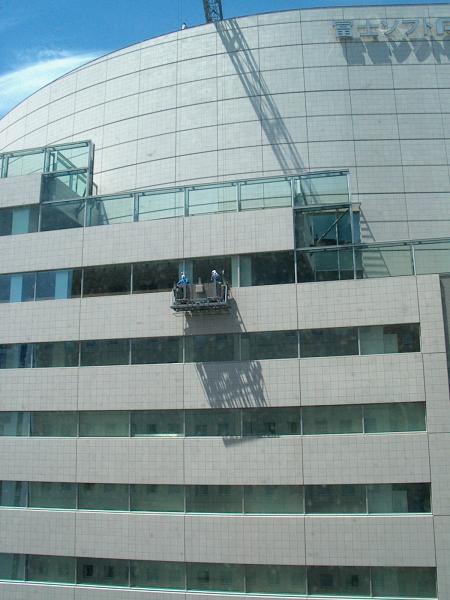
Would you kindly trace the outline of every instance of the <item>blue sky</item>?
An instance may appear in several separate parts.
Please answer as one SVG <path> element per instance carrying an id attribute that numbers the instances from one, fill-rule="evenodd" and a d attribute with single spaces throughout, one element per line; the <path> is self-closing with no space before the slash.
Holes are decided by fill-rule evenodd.
<path id="1" fill-rule="evenodd" d="M 0 0 L 0 116 L 30 94 L 55 78 L 100 55 L 125 46 L 178 29 L 184 20 L 189 26 L 201 24 L 204 20 L 202 0 L 4 0 Z M 224 16 L 229 18 L 253 13 L 314 6 L 385 4 L 387 0 L 360 2 L 342 0 L 223 0 Z M 397 4 L 412 3 L 412 0 L 392 2 Z"/>

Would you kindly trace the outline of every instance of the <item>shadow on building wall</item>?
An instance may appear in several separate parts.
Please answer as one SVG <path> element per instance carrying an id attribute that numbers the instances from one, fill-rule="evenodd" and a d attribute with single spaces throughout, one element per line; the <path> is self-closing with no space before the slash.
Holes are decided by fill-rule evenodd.
<path id="1" fill-rule="evenodd" d="M 251 103 L 257 117 L 261 124 L 264 133 L 273 151 L 282 173 L 286 174 L 299 173 L 306 168 L 289 131 L 275 102 L 268 85 L 259 69 L 259 65 L 243 34 L 235 18 L 216 23 L 217 32 Z"/>
<path id="2" fill-rule="evenodd" d="M 408 40 L 392 41 L 366 41 L 362 40 L 357 42 L 342 43 L 342 51 L 345 57 L 347 64 L 353 66 L 370 64 L 381 65 L 399 64 L 403 63 L 413 56 L 417 62 L 421 63 L 427 61 L 432 55 L 437 63 L 445 62 L 446 64 L 450 59 L 450 40 L 437 41 L 435 40 L 422 40 L 412 41 Z"/>

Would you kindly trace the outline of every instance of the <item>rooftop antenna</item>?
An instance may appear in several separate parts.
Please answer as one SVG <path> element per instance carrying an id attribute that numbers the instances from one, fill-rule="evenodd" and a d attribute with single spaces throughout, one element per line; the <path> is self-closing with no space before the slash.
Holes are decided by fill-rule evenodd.
<path id="1" fill-rule="evenodd" d="M 204 9 L 206 22 L 209 23 L 215 22 L 223 20 L 222 4 L 221 0 L 203 0 Z"/>

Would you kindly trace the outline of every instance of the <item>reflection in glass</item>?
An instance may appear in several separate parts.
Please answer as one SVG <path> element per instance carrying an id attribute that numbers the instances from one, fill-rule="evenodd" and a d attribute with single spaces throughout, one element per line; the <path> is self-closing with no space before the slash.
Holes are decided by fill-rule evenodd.
<path id="1" fill-rule="evenodd" d="M 31 436 L 48 436 L 71 437 L 77 437 L 78 414 L 74 411 L 41 411 L 37 412 L 31 412 Z"/>
<path id="2" fill-rule="evenodd" d="M 48 170 L 53 172 L 71 170 L 76 169 L 87 168 L 89 163 L 89 153 L 90 149 L 89 145 L 85 143 L 77 144 L 58 146 L 49 150 L 49 163 Z"/>
<path id="3" fill-rule="evenodd" d="M 338 567 L 324 566 L 322 567 L 308 567 L 308 594 L 313 595 L 364 596 L 370 596 L 369 567 Z"/>
<path id="4" fill-rule="evenodd" d="M 74 367 L 79 365 L 79 343 L 73 341 L 71 342 L 44 342 L 34 344 L 34 361 L 33 366 L 36 368 L 61 367 Z"/>
<path id="5" fill-rule="evenodd" d="M 350 248 L 341 248 L 339 249 L 330 249 L 318 251 L 305 251 L 297 252 L 297 281 L 300 283 L 314 281 L 347 280 L 354 278 L 353 259 L 353 250 Z"/>
<path id="6" fill-rule="evenodd" d="M 41 216 L 40 231 L 47 231 L 82 227 L 84 223 L 84 202 L 79 200 L 69 202 L 41 204 Z"/>
<path id="7" fill-rule="evenodd" d="M 28 436 L 30 431 L 30 412 L 2 411 L 0 414 L 0 436 Z"/>
<path id="8" fill-rule="evenodd" d="M 361 354 L 380 354 L 410 352 L 420 352 L 420 328 L 419 324 L 400 324 L 398 325 L 383 325 L 364 327 L 360 327 L 360 342 Z"/>
<path id="9" fill-rule="evenodd" d="M 300 408 L 256 408 L 243 411 L 243 434 L 246 436 L 267 436 L 290 435 L 298 435 L 301 433 L 300 422 Z"/>
<path id="10" fill-rule="evenodd" d="M 328 173 L 314 174 L 298 177 L 295 182 L 294 205 L 299 207 L 308 206 L 339 204 L 344 204 L 349 202 L 348 176 L 345 171 L 340 173 Z"/>
<path id="11" fill-rule="evenodd" d="M 185 336 L 186 352 L 186 362 L 200 362 L 223 361 L 228 361 L 239 360 L 238 337 L 236 334 L 217 334 L 213 335 Z"/>
<path id="12" fill-rule="evenodd" d="M 244 576 L 244 565 L 232 564 L 193 563 L 192 563 L 187 563 L 187 590 L 243 592 L 245 591 Z"/>
<path id="13" fill-rule="evenodd" d="M 195 283 L 199 282 L 208 283 L 211 281 L 211 273 L 214 268 L 223 277 L 224 281 L 229 282 L 231 275 L 231 257 L 223 256 L 213 256 L 206 258 L 198 258 L 192 259 L 192 282 Z"/>
<path id="14" fill-rule="evenodd" d="M 36 232 L 38 228 L 39 210 L 39 205 L 31 205 L 0 209 L 0 236 L 22 234 Z"/>
<path id="15" fill-rule="evenodd" d="M 69 270 L 45 271 L 36 273 L 36 300 L 53 299 L 63 299 L 80 297 L 81 293 L 81 285 L 82 269 L 71 269 Z"/>
<path id="16" fill-rule="evenodd" d="M 245 566 L 246 580 L 246 593 L 276 594 L 281 594 L 306 595 L 306 567 L 297 566 L 248 565 Z"/>
<path id="17" fill-rule="evenodd" d="M 410 568 L 404 567 L 397 567 L 393 568 L 385 567 L 372 567 L 372 592 L 373 596 L 384 597 L 431 598 L 436 598 L 436 568 L 419 567 Z"/>
<path id="18" fill-rule="evenodd" d="M 237 207 L 237 188 L 235 184 L 223 184 L 219 186 L 204 186 L 197 188 L 188 189 L 188 214 L 193 215 L 231 211 L 236 211 Z"/>
<path id="19" fill-rule="evenodd" d="M 39 150 L 37 151 L 32 151 L 22 154 L 16 154 L 8 157 L 7 162 L 7 168 L 6 173 L 7 177 L 30 175 L 30 174 L 43 172 L 44 168 L 44 150 Z"/>
<path id="20" fill-rule="evenodd" d="M 9 345 L 0 345 L 0 369 L 5 368 L 31 368 L 33 351 L 33 344 L 11 344 Z"/>
<path id="21" fill-rule="evenodd" d="M 121 196 L 101 197 L 88 200 L 87 211 L 87 226 L 110 225 L 119 223 L 134 222 L 134 195 L 126 195 Z"/>
<path id="22" fill-rule="evenodd" d="M 410 431 L 425 431 L 425 404 L 421 402 L 415 402 L 411 403 L 396 403 L 369 405 L 364 406 L 364 428 L 366 433 Z"/>
<path id="23" fill-rule="evenodd" d="M 184 191 L 175 190 L 175 191 L 148 192 L 139 194 L 138 199 L 138 220 L 142 221 L 183 216 L 184 214 Z"/>
<path id="24" fill-rule="evenodd" d="M 81 342 L 81 366 L 123 365 L 129 364 L 129 348 L 130 344 L 128 339 L 111 339 L 109 340 L 90 340 Z"/>
<path id="25" fill-rule="evenodd" d="M 358 355 L 358 345 L 357 328 L 350 327 L 348 328 L 336 328 L 322 329 L 300 330 L 300 355 L 302 358 L 311 357 L 337 356 L 354 355 Z"/>
<path id="26" fill-rule="evenodd" d="M 83 281 L 83 297 L 105 295 L 123 294 L 130 293 L 131 289 L 131 265 L 123 264 L 125 265 L 117 265 L 90 267 L 84 268 Z"/>
<path id="27" fill-rule="evenodd" d="M 413 275 L 413 266 L 411 248 L 407 246 L 392 245 L 394 246 L 380 246 L 355 248 L 357 254 L 359 267 L 359 278 L 389 277 L 394 276 Z"/>
<path id="28" fill-rule="evenodd" d="M 292 205 L 291 181 L 287 180 L 261 180 L 257 181 L 241 182 L 240 187 L 240 200 L 241 210 L 246 210 L 266 208 L 287 207 Z"/>
<path id="29" fill-rule="evenodd" d="M 0 553 L 0 580 L 25 580 L 25 563 L 26 555 L 20 554 L 14 554 Z"/>
<path id="30" fill-rule="evenodd" d="M 294 358 L 298 358 L 298 336 L 297 331 L 275 331 L 273 332 L 254 332 L 245 334 L 241 334 L 241 360 L 254 360 L 271 359 Z"/>
<path id="31" fill-rule="evenodd" d="M 366 493 L 364 485 L 312 485 L 305 487 L 305 505 L 306 513 L 313 514 L 366 513 Z"/>
<path id="32" fill-rule="evenodd" d="M 79 435 L 83 437 L 96 436 L 119 437 L 129 437 L 129 411 L 79 411 Z"/>
<path id="33" fill-rule="evenodd" d="M 154 338 L 140 338 L 131 340 L 131 364 L 151 364 L 178 363 L 183 361 L 183 349 L 182 338 L 173 336 L 174 337 Z"/>
<path id="34" fill-rule="evenodd" d="M 114 586 L 123 587 L 129 586 L 129 564 L 127 560 L 113 559 L 85 558 L 77 558 L 77 573 L 76 580 L 78 584 Z"/>
<path id="35" fill-rule="evenodd" d="M 178 281 L 180 270 L 178 261 L 157 261 L 159 262 L 139 263 L 133 265 L 133 293 L 159 291 L 168 291 L 172 289 L 175 282 Z"/>
<path id="36" fill-rule="evenodd" d="M 260 253 L 240 256 L 240 285 L 243 287 L 249 286 L 270 285 L 274 285 L 292 283 L 295 281 L 294 265 L 294 254 L 291 250 L 284 252 Z"/>
<path id="37" fill-rule="evenodd" d="M 170 435 L 175 436 L 183 435 L 184 431 L 183 414 L 182 410 L 160 410 L 142 411 L 131 411 L 131 435 L 134 436 Z"/>
<path id="38" fill-rule="evenodd" d="M 427 513 L 431 512 L 430 495 L 430 483 L 396 483 L 394 484 L 386 484 L 368 485 L 368 513 Z"/>
<path id="39" fill-rule="evenodd" d="M 416 274 L 441 273 L 450 273 L 450 241 L 438 241 L 440 242 L 414 244 L 414 251 Z"/>
<path id="40" fill-rule="evenodd" d="M 27 506 L 28 482 L 24 481 L 0 481 L 0 506 L 24 507 Z"/>

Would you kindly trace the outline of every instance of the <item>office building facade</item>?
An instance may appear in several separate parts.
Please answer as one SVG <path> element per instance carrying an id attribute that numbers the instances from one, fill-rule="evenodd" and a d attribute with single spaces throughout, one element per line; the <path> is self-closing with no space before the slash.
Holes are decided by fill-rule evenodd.
<path id="1" fill-rule="evenodd" d="M 450 408 L 447 349 L 450 296 L 450 6 L 433 4 L 296 10 L 231 19 L 161 36 L 101 57 L 41 89 L 0 119 L 0 599 L 142 599 L 264 596 L 450 598 Z M 171 290 L 183 272 L 190 284 Z M 217 269 L 221 282 L 210 284 L 211 269 Z"/>

